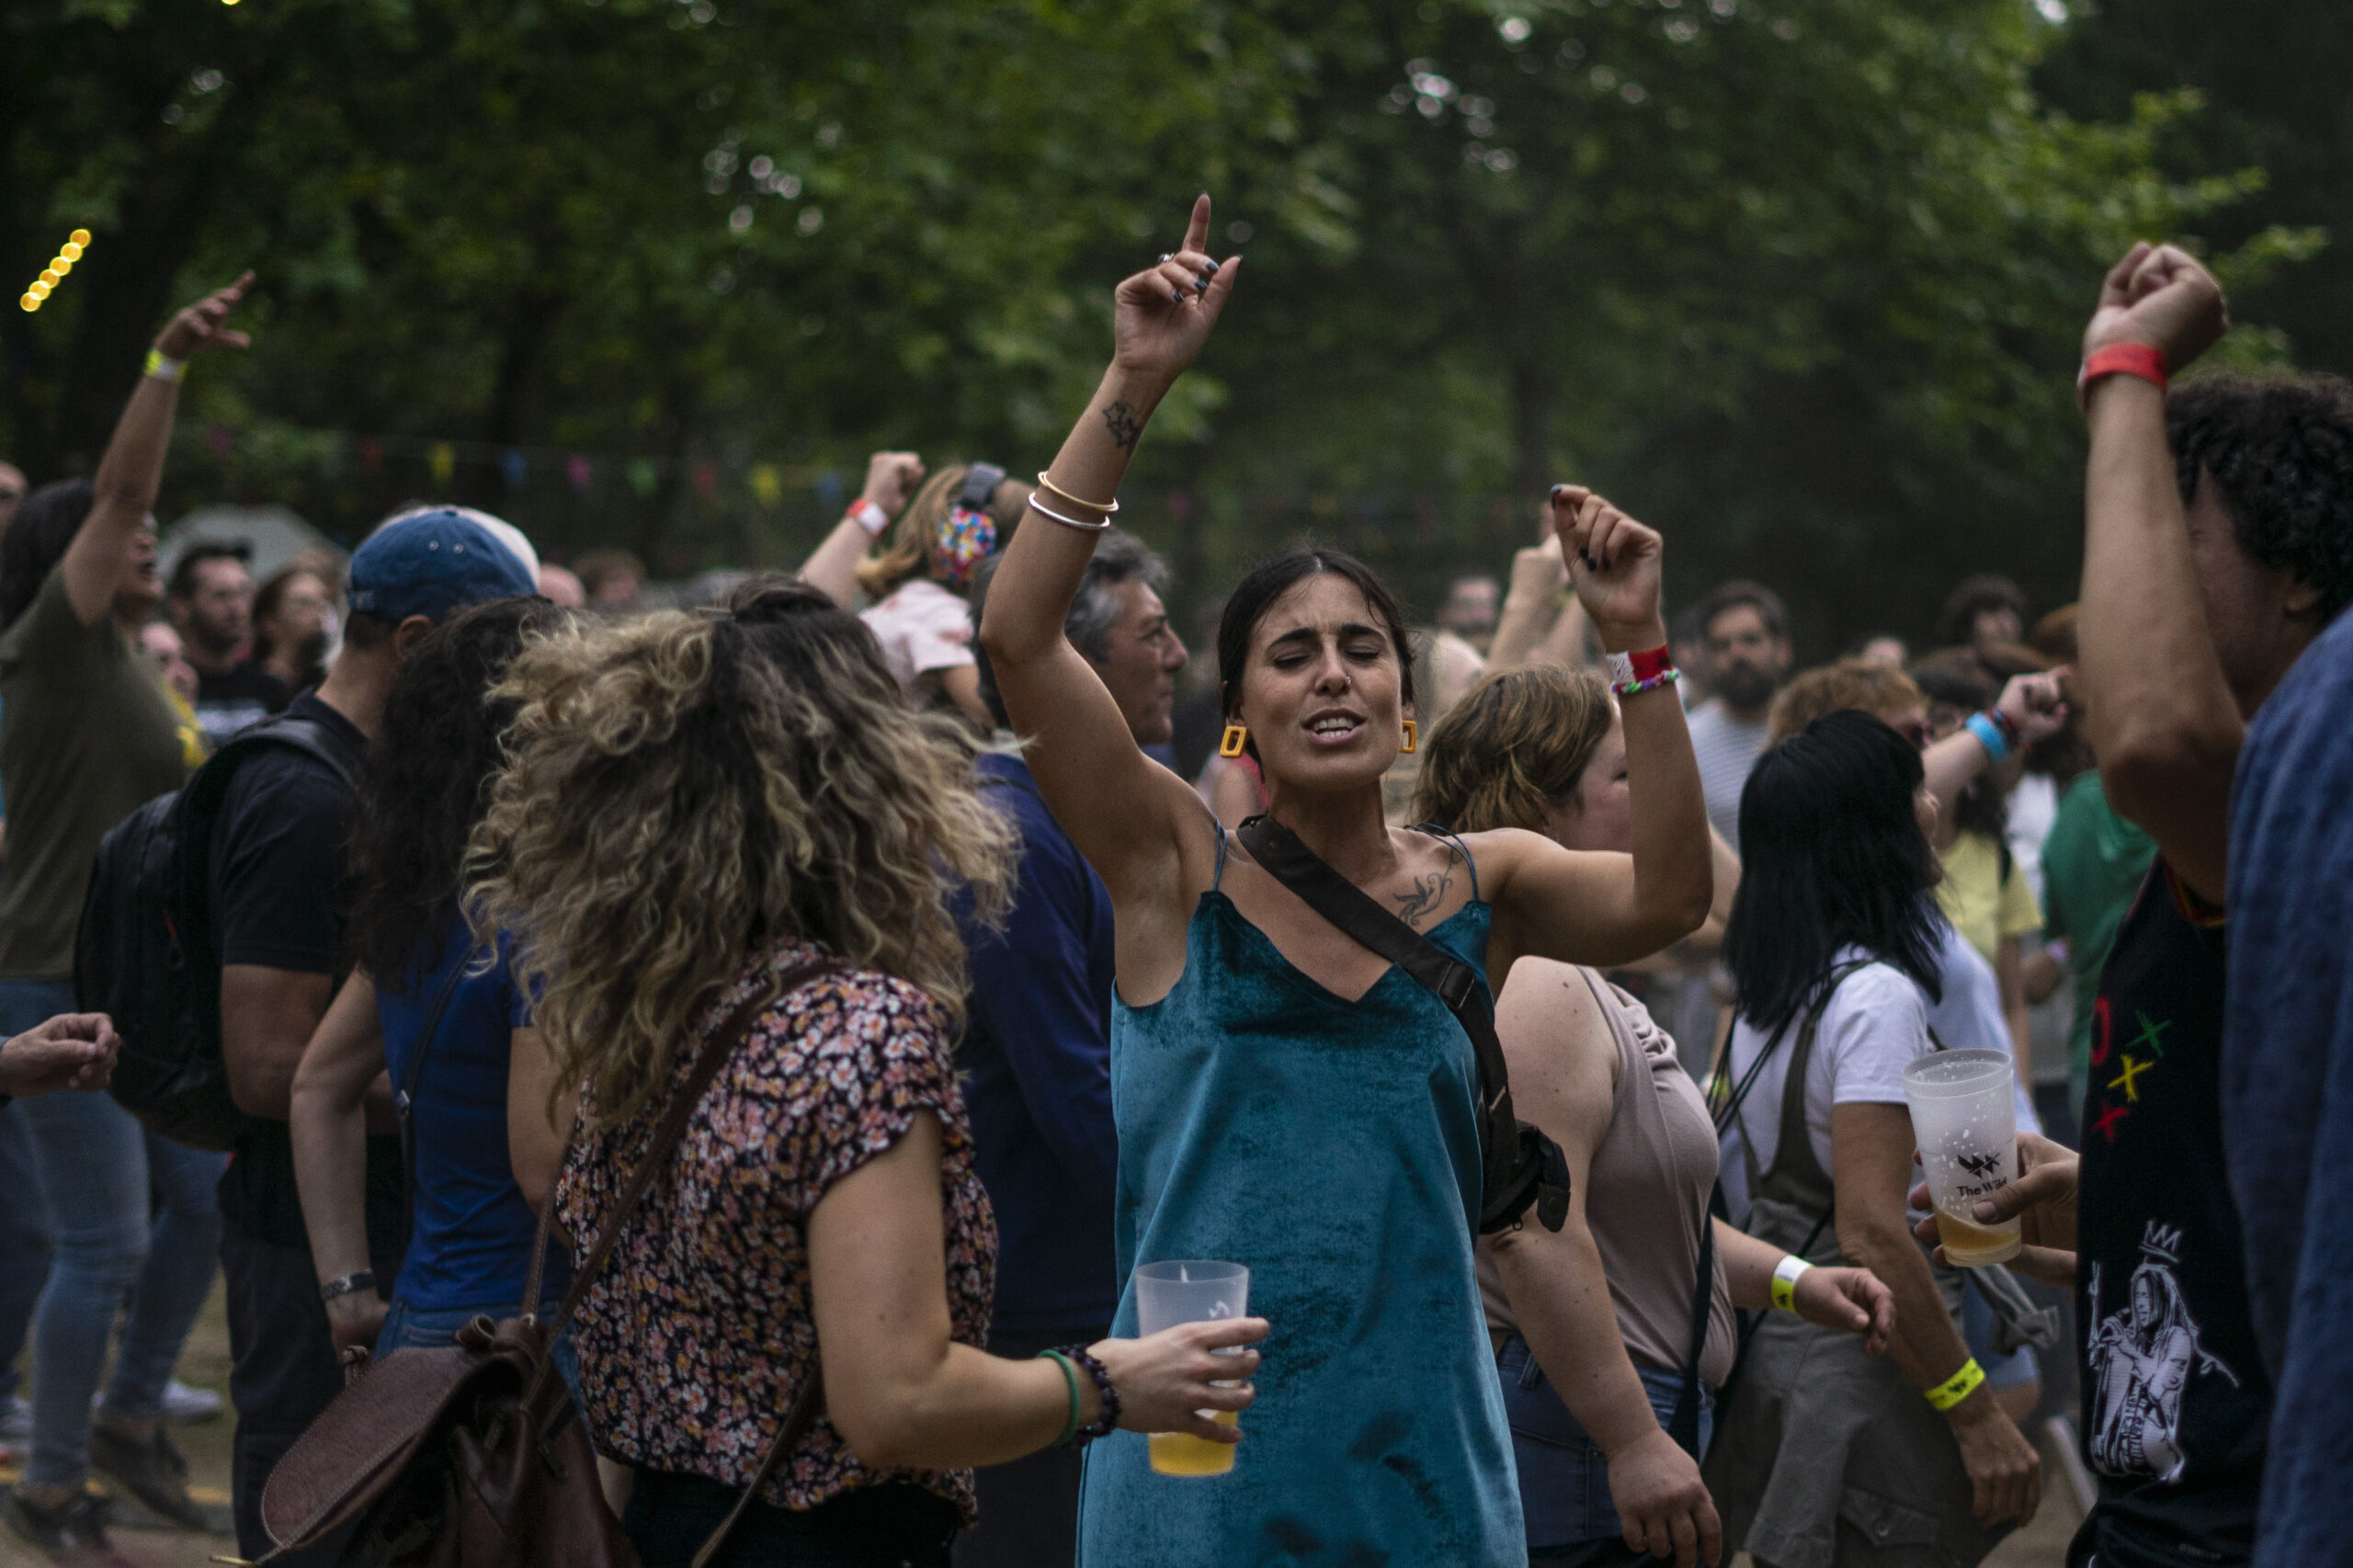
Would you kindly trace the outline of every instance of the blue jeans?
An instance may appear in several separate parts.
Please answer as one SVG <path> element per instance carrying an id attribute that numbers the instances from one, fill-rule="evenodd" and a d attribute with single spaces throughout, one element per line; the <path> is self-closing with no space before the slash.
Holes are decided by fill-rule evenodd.
<path id="1" fill-rule="evenodd" d="M 396 1295 L 389 1306 L 374 1352 L 379 1359 L 403 1349 L 445 1347 L 454 1343 L 457 1332 L 478 1315 L 497 1321 L 515 1315 L 516 1304 L 512 1299 L 481 1306 L 442 1309 L 416 1309 Z M 551 1353 L 558 1372 L 571 1392 L 575 1404 L 585 1408 L 576 1351 L 569 1329 L 554 1342 Z M 561 1301 L 552 1299 L 542 1302 L 540 1311 L 543 1320 L 552 1316 Z"/>
<path id="2" fill-rule="evenodd" d="M 1543 1374 L 1524 1340 L 1515 1335 L 1506 1342 L 1496 1361 L 1511 1437 L 1529 1550 L 1621 1538 L 1621 1525 L 1609 1492 L 1606 1460 Z M 1663 1428 L 1669 1422 L 1684 1384 L 1684 1375 L 1633 1363 Z M 1712 1436 L 1713 1391 L 1702 1382 L 1699 1448 L 1703 1455 Z"/>
<path id="3" fill-rule="evenodd" d="M 33 1330 L 34 1439 L 24 1480 L 36 1487 L 79 1487 L 86 1475 L 91 1404 L 119 1315 L 123 1323 L 103 1404 L 108 1413 L 136 1421 L 159 1418 L 165 1384 L 211 1285 L 220 1225 L 215 1190 L 228 1156 L 187 1149 L 153 1136 L 107 1095 L 66 1091 L 17 1103 L 10 1109 L 24 1119 L 52 1229 L 54 1257 Z M 59 983 L 0 982 L 0 1029 L 12 1035 L 74 1006 L 71 987 Z"/>
<path id="4" fill-rule="evenodd" d="M 0 1195 L 6 1195 L 0 1202 L 0 1403 L 15 1396 L 20 1381 L 17 1364 L 25 1346 L 36 1306 L 48 1278 L 51 1251 L 50 1225 L 29 1130 L 18 1107 L 0 1107 Z"/>

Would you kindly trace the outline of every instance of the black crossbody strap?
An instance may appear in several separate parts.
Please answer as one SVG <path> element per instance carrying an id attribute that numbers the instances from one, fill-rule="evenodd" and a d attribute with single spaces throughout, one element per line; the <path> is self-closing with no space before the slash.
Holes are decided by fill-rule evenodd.
<path id="1" fill-rule="evenodd" d="M 1688 1336 L 1684 1381 L 1666 1428 L 1670 1437 L 1697 1460 L 1699 1457 L 1700 1387 L 1700 1364 L 1711 1323 L 1714 1297 L 1713 1287 L 1715 1268 L 1714 1208 L 1721 1199 L 1720 1184 L 1701 1212 L 1697 1280 Z"/>
<path id="2" fill-rule="evenodd" d="M 438 1033 L 445 1010 L 479 949 L 471 943 L 438 990 L 427 1012 L 411 1060 L 395 1094 L 393 1101 L 401 1143 L 405 1194 L 412 1211 L 416 1202 L 416 1153 L 414 1122 L 415 1094 L 419 1086 L 425 1062 Z"/>
<path id="3" fill-rule="evenodd" d="M 1415 931 L 1316 856 L 1292 832 L 1262 814 L 1246 820 L 1236 834 L 1256 862 L 1339 930 L 1403 971 L 1446 1004 L 1472 1042 L 1478 1071 L 1478 1117 L 1483 1169 L 1479 1233 L 1491 1233 L 1513 1226 L 1532 1203 L 1546 1228 L 1557 1232 L 1566 1219 L 1570 1180 L 1564 1158 L 1554 1142 L 1536 1128 L 1518 1122 L 1513 1111 L 1506 1064 L 1495 1029 L 1489 991 L 1475 971 Z"/>

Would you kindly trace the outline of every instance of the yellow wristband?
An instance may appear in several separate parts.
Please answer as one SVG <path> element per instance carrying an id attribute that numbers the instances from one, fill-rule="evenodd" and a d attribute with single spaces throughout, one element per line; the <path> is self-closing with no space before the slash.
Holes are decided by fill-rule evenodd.
<path id="1" fill-rule="evenodd" d="M 173 382 L 180 381 L 183 374 L 185 361 L 169 358 L 157 348 L 151 348 L 145 359 L 142 372 L 144 376 Z"/>
<path id="2" fill-rule="evenodd" d="M 1776 1267 L 1770 1284 L 1771 1304 L 1777 1309 L 1795 1313 L 1794 1292 L 1798 1280 L 1814 1266 L 1797 1255 L 1788 1255 Z"/>
<path id="3" fill-rule="evenodd" d="M 1933 1408 L 1940 1413 L 1949 1411 L 1975 1392 L 1985 1381 L 1985 1373 L 1972 1356 L 1960 1369 L 1943 1382 L 1924 1391 L 1924 1396 Z"/>

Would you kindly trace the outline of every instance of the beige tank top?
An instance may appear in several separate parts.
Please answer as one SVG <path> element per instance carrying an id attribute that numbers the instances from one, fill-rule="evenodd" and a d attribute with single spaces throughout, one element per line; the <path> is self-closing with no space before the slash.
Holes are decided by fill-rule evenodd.
<path id="1" fill-rule="evenodd" d="M 1585 1194 L 1586 1219 L 1598 1251 L 1624 1345 L 1637 1363 L 1673 1372 L 1682 1371 L 1688 1352 L 1701 1221 L 1717 1176 L 1718 1145 L 1702 1095 L 1678 1060 L 1675 1042 L 1639 1002 L 1592 970 L 1579 966 L 1615 1036 L 1620 1058 L 1610 1125 L 1591 1160 Z M 1730 1375 L 1735 1352 L 1734 1324 L 1720 1252 L 1715 1260 L 1711 1322 L 1700 1367 L 1702 1379 L 1718 1387 Z M 1479 1282 L 1490 1330 L 1517 1334 L 1518 1326 L 1488 1248 L 1478 1252 Z"/>

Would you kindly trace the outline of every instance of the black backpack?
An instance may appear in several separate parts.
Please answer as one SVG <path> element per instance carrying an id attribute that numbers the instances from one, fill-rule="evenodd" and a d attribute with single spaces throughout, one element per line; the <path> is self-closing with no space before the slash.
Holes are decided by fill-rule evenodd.
<path id="1" fill-rule="evenodd" d="M 267 747 L 290 747 L 327 766 L 348 790 L 354 786 L 358 760 L 329 729 L 315 719 L 283 714 L 253 726 L 224 744 L 180 790 L 156 797 L 115 825 L 101 840 L 83 907 L 75 945 L 74 986 L 79 1008 L 109 1014 L 122 1044 L 110 1085 L 114 1097 L 157 1134 L 192 1148 L 228 1151 L 259 1122 L 237 1108 L 230 1094 L 222 1045 L 220 1009 L 221 973 L 208 907 L 212 830 L 232 778 L 243 762 Z"/>

